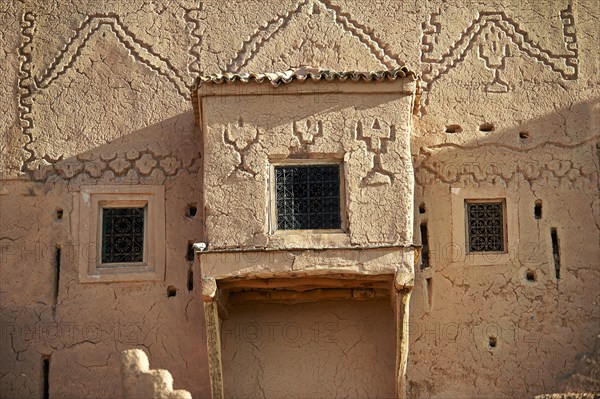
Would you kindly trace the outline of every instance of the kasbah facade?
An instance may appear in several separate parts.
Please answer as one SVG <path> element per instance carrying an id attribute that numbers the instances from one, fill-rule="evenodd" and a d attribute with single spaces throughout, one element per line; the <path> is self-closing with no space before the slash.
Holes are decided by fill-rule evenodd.
<path id="1" fill-rule="evenodd" d="M 552 393 L 579 392 L 579 397 L 595 397 L 600 390 L 598 363 L 600 324 L 599 68 L 600 6 L 599 0 L 371 0 L 167 1 L 1 0 L 0 38 L 2 53 L 0 111 L 0 398 L 112 398 L 117 397 L 210 398 L 531 398 Z"/>

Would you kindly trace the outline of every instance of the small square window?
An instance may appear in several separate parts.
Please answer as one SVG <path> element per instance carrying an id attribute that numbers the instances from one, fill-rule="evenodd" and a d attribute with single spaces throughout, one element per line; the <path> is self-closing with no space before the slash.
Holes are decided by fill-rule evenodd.
<path id="1" fill-rule="evenodd" d="M 133 208 L 102 208 L 102 240 L 101 263 L 106 265 L 124 263 L 139 263 L 144 261 L 144 252 L 146 207 L 137 207 Z"/>
<path id="2" fill-rule="evenodd" d="M 505 232 L 504 201 L 498 200 L 491 200 L 489 201 L 465 201 L 465 208 L 467 235 L 467 244 L 468 252 L 505 252 Z"/>
<path id="3" fill-rule="evenodd" d="M 163 281 L 165 266 L 165 209 L 164 186 L 144 185 L 128 186 L 97 185 L 99 186 L 82 186 L 79 204 L 79 272 L 80 282 L 154 281 Z"/>
<path id="4" fill-rule="evenodd" d="M 275 192 L 277 228 L 281 230 L 336 229 L 341 229 L 340 202 L 340 166 L 336 165 L 284 166 L 278 166 L 274 167 L 275 177 Z"/>

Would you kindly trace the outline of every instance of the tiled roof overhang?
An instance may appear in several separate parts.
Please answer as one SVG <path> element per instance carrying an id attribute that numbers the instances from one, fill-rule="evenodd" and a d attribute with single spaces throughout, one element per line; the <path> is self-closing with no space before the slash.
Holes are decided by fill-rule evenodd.
<path id="1" fill-rule="evenodd" d="M 199 112 L 198 105 L 198 98 L 199 92 L 206 90 L 209 86 L 221 87 L 233 84 L 256 84 L 261 85 L 268 82 L 274 87 L 285 85 L 295 82 L 301 83 L 308 82 L 316 83 L 331 82 L 352 82 L 356 83 L 363 82 L 367 83 L 374 82 L 392 82 L 401 79 L 411 81 L 417 81 L 418 75 L 404 66 L 388 70 L 362 72 L 358 71 L 337 71 L 305 66 L 297 67 L 283 72 L 247 73 L 220 73 L 200 76 L 197 78 L 192 91 L 192 101 L 194 112 L 195 123 L 198 123 Z M 208 92 L 214 94 L 209 88 Z"/>
<path id="2" fill-rule="evenodd" d="M 270 83 L 274 86 L 291 83 L 295 81 L 302 82 L 309 80 L 317 82 L 322 80 L 327 81 L 363 81 L 367 82 L 374 81 L 382 81 L 387 80 L 392 81 L 397 79 L 410 78 L 415 81 L 418 77 L 414 72 L 403 66 L 388 70 L 363 72 L 355 71 L 335 71 L 324 69 L 305 66 L 288 70 L 283 72 L 265 73 L 220 73 L 202 76 L 197 78 L 194 90 L 204 84 L 221 84 L 225 83 L 229 84 L 237 82 L 246 83 Z"/>

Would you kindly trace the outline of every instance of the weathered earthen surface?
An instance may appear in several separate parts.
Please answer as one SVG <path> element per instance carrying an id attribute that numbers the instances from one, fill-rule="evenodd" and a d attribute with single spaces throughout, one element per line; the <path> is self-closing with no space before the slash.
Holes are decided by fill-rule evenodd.
<path id="1" fill-rule="evenodd" d="M 246 77 L 202 77 L 194 110 L 202 131 L 204 162 L 204 187 L 203 206 L 205 210 L 207 249 L 197 252 L 204 285 L 206 324 L 210 332 L 219 330 L 214 312 L 217 307 L 221 317 L 228 319 L 230 302 L 244 303 L 259 298 L 266 302 L 286 300 L 290 303 L 313 301 L 325 304 L 328 299 L 397 298 L 396 290 L 411 290 L 414 279 L 414 254 L 412 246 L 412 228 L 414 176 L 410 155 L 410 133 L 415 90 L 415 76 L 402 70 L 377 73 L 379 79 L 359 74 L 337 74 L 315 69 L 298 68 L 279 75 L 252 75 L 247 83 L 239 82 Z M 339 202 L 341 221 L 339 228 L 308 231 L 279 228 L 274 177 L 278 166 L 299 167 L 316 164 L 334 166 L 339 172 Z M 219 397 L 233 386 L 239 387 L 235 395 L 257 393 L 252 371 L 249 379 L 238 382 L 224 374 L 248 376 L 248 365 L 222 355 L 223 329 L 220 337 L 214 332 L 207 339 L 213 397 Z M 393 341 L 387 352 L 395 355 L 390 372 L 393 378 L 387 392 L 402 396 L 406 392 L 405 373 L 408 339 L 403 329 L 407 321 L 399 309 L 387 322 L 393 326 Z M 262 386 L 257 387 L 267 396 L 306 396 L 308 391 L 296 388 L 273 376 L 268 381 L 274 392 L 266 394 Z M 351 287 L 353 281 L 372 277 L 382 278 L 377 289 Z M 369 393 L 364 381 L 352 378 L 340 390 L 358 395 L 357 386 Z M 352 359 L 337 357 L 337 368 L 352 369 Z M 376 359 L 365 358 L 361 367 L 377 368 Z M 313 395 L 338 396 L 338 391 L 317 391 Z M 249 280 L 254 280 L 260 285 L 247 292 Z M 264 313 L 272 307 L 265 305 Z"/>
<path id="2" fill-rule="evenodd" d="M 144 43 L 151 43 L 154 49 L 170 47 L 169 40 L 187 40 L 185 23 L 168 39 L 164 29 L 151 28 L 144 19 L 145 12 L 133 4 L 83 5 L 77 13 L 74 6 L 66 3 L 28 3 L 8 6 L 1 19 L 14 29 L 3 29 L 2 47 L 17 68 L 5 68 L 1 78 L 7 83 L 4 100 L 14 105 L 1 115 L 12 120 L 2 124 L 2 131 L 12 131 L 9 142 L 2 141 L 2 176 L 13 180 L 2 180 L 0 200 L 1 236 L 1 283 L 0 397 L 42 397 L 44 374 L 42 358 L 49 359 L 48 384 L 50 397 L 120 397 L 119 352 L 132 347 L 144 348 L 152 358 L 153 366 L 170 370 L 176 381 L 197 397 L 209 396 L 206 351 L 202 346 L 203 328 L 202 302 L 192 287 L 198 287 L 199 272 L 188 276 L 193 264 L 186 259 L 188 242 L 201 239 L 201 215 L 186 216 L 190 205 L 198 203 L 201 187 L 197 185 L 200 155 L 190 102 L 167 77 L 156 71 L 164 66 L 156 58 L 144 63 Z M 77 272 L 82 243 L 78 235 L 80 186 L 104 184 L 128 186 L 161 185 L 165 190 L 166 240 L 165 247 L 167 268 L 159 282 L 81 284 Z M 180 20 L 175 16 L 186 11 L 178 5 L 163 15 L 165 22 Z M 176 297 L 166 297 L 169 285 L 176 289 Z M 17 89 L 18 85 L 30 87 L 32 92 Z M 60 247 L 60 274 L 57 260 Z"/>
<path id="3" fill-rule="evenodd" d="M 202 153 L 190 99 L 194 79 L 201 73 L 280 71 L 305 64 L 336 70 L 392 68 L 404 63 L 421 75 L 409 142 L 415 181 L 414 215 L 380 215 L 392 230 L 396 219 L 413 220 L 414 231 L 375 235 L 374 240 L 422 244 L 420 224 L 428 224 L 429 268 L 417 269 L 411 302 L 408 377 L 409 397 L 524 397 L 551 392 L 565 392 L 578 359 L 593 349 L 600 321 L 600 241 L 599 157 L 600 83 L 597 58 L 600 6 L 596 0 L 401 2 L 392 0 L 367 4 L 353 0 L 255 1 L 244 3 L 181 1 L 166 3 L 134 1 L 4 2 L 0 5 L 2 71 L 0 75 L 0 231 L 0 397 L 40 397 L 44 388 L 43 359 L 49 359 L 49 397 L 113 397 L 119 394 L 119 352 L 132 347 L 147 349 L 154 366 L 165 369 L 196 398 L 210 395 L 199 268 L 187 259 L 189 242 L 205 241 L 202 206 Z M 77 202 L 81 184 L 165 185 L 166 274 L 163 282 L 80 284 L 78 274 Z M 453 226 L 464 216 L 456 205 L 457 189 L 469 190 L 471 198 L 488 198 L 504 191 L 514 201 L 510 256 L 475 261 L 464 254 L 464 241 Z M 340 332 L 343 346 L 310 354 L 329 377 L 352 339 L 364 339 L 381 354 L 394 349 L 390 337 L 362 326 L 366 310 L 347 311 L 344 301 L 316 311 L 304 304 L 293 317 L 310 324 L 329 311 L 332 320 L 348 315 L 339 325 L 361 327 Z M 363 397 L 359 388 L 377 382 L 386 394 L 392 375 L 357 368 L 371 358 L 370 346 L 358 345 L 348 353 L 358 367 L 339 369 L 323 393 Z M 244 383 L 227 389 L 260 397 L 265 372 L 251 367 L 246 381 L 233 369 L 225 369 L 225 377 Z M 307 116 L 281 104 L 265 104 L 262 114 L 270 122 Z M 268 343 L 262 356 L 254 359 L 250 345 L 242 348 L 242 365 L 276 361 L 276 349 Z M 557 229 L 561 270 L 557 280 L 550 230 Z M 285 320 L 276 307 L 266 307 L 256 320 Z M 373 221 L 358 221 L 369 228 L 355 238 L 363 244 L 376 232 Z M 57 246 L 61 248 L 59 289 L 54 288 Z M 236 231 L 251 245 L 264 243 L 264 237 Z M 336 120 L 345 125 L 350 109 L 338 110 Z M 221 154 L 223 161 L 239 160 L 231 148 Z M 215 112 L 227 123 L 236 121 L 216 107 Z M 378 303 L 371 311 L 387 315 L 390 311 Z M 346 144 L 322 143 L 335 153 Z M 196 216 L 186 216 L 191 203 L 199 207 Z M 536 201 L 542 204 L 541 219 L 533 214 Z M 166 297 L 169 286 L 176 288 L 176 296 Z M 225 354 L 233 359 L 232 347 L 224 346 Z M 315 138 L 301 135 L 294 144 Z M 247 160 L 260 160 L 252 150 Z M 312 375 L 300 370 L 304 382 Z M 308 112 L 321 112 L 317 103 Z M 248 319 L 244 312 L 233 318 Z"/>
<path id="4" fill-rule="evenodd" d="M 410 133 L 414 86 L 413 77 L 393 81 L 349 82 L 340 80 L 296 83 L 274 88 L 267 83 L 259 84 L 232 83 L 232 88 L 210 83 L 199 91 L 199 121 L 203 129 L 206 235 L 211 249 L 246 248 L 333 248 L 355 246 L 399 245 L 408 247 L 412 242 L 412 203 L 414 179 L 410 155 Z M 276 231 L 273 209 L 273 167 L 279 165 L 307 165 L 314 163 L 340 164 L 342 225 L 339 234 L 303 234 L 292 231 Z"/>
<path id="5" fill-rule="evenodd" d="M 222 328 L 225 390 L 226 397 L 293 397 L 297 398 L 316 397 L 341 397 L 339 396 L 390 398 L 396 397 L 394 383 L 395 354 L 387 348 L 394 348 L 394 318 L 388 301 L 348 301 L 329 301 L 295 305 L 241 305 L 230 308 L 230 318 L 223 323 Z"/>

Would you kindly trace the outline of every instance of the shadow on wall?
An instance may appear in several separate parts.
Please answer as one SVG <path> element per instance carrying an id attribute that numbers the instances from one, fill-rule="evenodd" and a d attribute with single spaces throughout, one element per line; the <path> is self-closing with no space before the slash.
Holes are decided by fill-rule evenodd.
<path id="1" fill-rule="evenodd" d="M 413 138 L 413 153 L 419 151 L 415 156 L 416 184 L 425 187 L 434 182 L 463 186 L 467 184 L 475 185 L 483 183 L 498 184 L 506 188 L 511 182 L 523 181 L 548 187 L 582 190 L 589 194 L 597 193 L 600 159 L 597 152 L 600 135 L 597 130 L 597 125 L 600 120 L 596 115 L 600 100 L 596 99 L 574 104 L 568 109 L 563 109 L 517 123 L 512 119 L 504 119 L 501 114 L 472 123 L 473 115 L 468 115 L 469 124 L 451 123 L 439 127 L 439 132 L 423 132 L 429 140 L 425 142 L 425 136 Z M 414 129 L 420 128 L 417 118 Z M 427 129 L 431 127 L 420 126 Z"/>
<path id="2" fill-rule="evenodd" d="M 184 171 L 197 175 L 201 166 L 201 157 L 198 133 L 193 126 L 193 112 L 189 111 L 115 139 L 106 144 L 99 146 L 39 168 L 32 173 L 32 180 L 42 182 L 53 178 L 61 178 L 69 181 L 71 188 L 81 184 L 95 184 L 99 181 L 118 184 L 128 183 L 133 184 L 137 183 L 160 184 L 167 178 L 174 177 Z"/>
<path id="3" fill-rule="evenodd" d="M 148 350 L 156 367 L 168 369 L 175 377 L 177 386 L 193 391 L 195 397 L 206 397 L 210 394 L 206 349 L 191 342 L 204 342 L 204 317 L 201 299 L 194 287 L 200 273 L 193 273 L 193 261 L 187 258 L 188 240 L 200 240 L 202 235 L 201 214 L 189 215 L 189 204 L 198 204 L 201 193 L 200 175 L 201 159 L 198 131 L 193 124 L 193 112 L 189 110 L 38 169 L 27 179 L 5 181 L 0 190 L 2 236 L 0 240 L 0 273 L 2 277 L 0 343 L 0 390 L 3 394 L 19 397 L 85 397 L 90 391 L 112 397 L 120 395 L 118 368 L 118 351 L 134 347 Z M 152 184 L 165 186 L 167 270 L 165 280 L 157 283 L 146 282 L 79 284 L 77 213 L 74 204 L 80 185 L 120 185 Z M 175 296 L 172 287 L 177 287 Z"/>
<path id="4" fill-rule="evenodd" d="M 269 83 L 262 83 L 262 86 L 267 86 L 273 94 L 252 95 L 255 85 L 239 85 L 235 88 L 239 91 L 232 96 L 225 96 L 209 97 L 217 107 L 221 106 L 229 111 L 241 105 L 256 108 L 263 110 L 256 119 L 249 121 L 255 124 L 259 129 L 272 130 L 289 125 L 293 122 L 301 121 L 309 117 L 346 109 L 353 109 L 358 111 L 375 108 L 401 97 L 400 95 L 392 93 L 383 93 L 372 96 L 368 95 L 368 100 L 360 95 L 342 93 L 340 85 L 353 85 L 352 81 L 345 83 L 320 81 L 318 91 L 313 94 L 302 93 L 302 83 L 298 82 L 273 88 Z M 239 112 L 229 112 L 211 116 L 211 123 L 216 123 L 224 125 L 237 122 L 242 113 Z M 225 85 L 214 85 L 217 94 Z M 306 97 L 312 97 L 314 101 L 305 101 Z M 297 99 L 297 96 L 303 96 L 302 100 Z M 377 81 L 371 84 L 377 85 Z"/>
<path id="5" fill-rule="evenodd" d="M 419 153 L 415 158 L 416 182 L 426 190 L 435 186 L 474 186 L 526 187 L 537 196 L 548 195 L 550 199 L 544 202 L 544 217 L 548 224 L 548 232 L 531 238 L 552 245 L 549 228 L 558 226 L 561 255 L 572 261 L 564 263 L 563 281 L 571 281 L 561 286 L 561 295 L 570 295 L 573 302 L 579 303 L 583 300 L 575 294 L 590 290 L 590 281 L 598 281 L 597 272 L 584 280 L 576 270 L 598 254 L 597 241 L 591 242 L 593 234 L 586 235 L 584 246 L 578 240 L 588 232 L 592 218 L 576 219 L 583 228 L 568 236 L 565 210 L 569 205 L 556 200 L 563 194 L 569 198 L 578 197 L 587 208 L 590 202 L 596 226 L 600 225 L 597 194 L 598 190 L 597 120 L 592 119 L 599 100 L 584 102 L 517 124 L 506 125 L 504 121 L 484 120 L 477 124 L 462 125 L 455 120 L 440 132 L 429 132 L 431 141 L 424 144 L 416 131 L 414 141 Z M 35 170 L 31 177 L 37 184 L 17 193 L 32 192 L 39 196 L 53 190 L 59 190 L 55 198 L 43 200 L 47 209 L 39 211 L 40 199 L 21 197 L 7 201 L 3 200 L 3 207 L 12 200 L 31 205 L 26 211 L 15 208 L 14 215 L 3 216 L 3 229 L 8 235 L 2 242 L 11 248 L 15 241 L 64 243 L 73 234 L 66 223 L 58 226 L 48 220 L 48 214 L 55 215 L 55 203 L 68 202 L 62 208 L 67 216 L 71 210 L 69 194 L 83 184 L 162 184 L 167 185 L 167 211 L 170 215 L 183 214 L 182 208 L 191 201 L 197 201 L 202 189 L 199 177 L 202 159 L 198 129 L 194 127 L 193 114 L 190 110 L 76 154 L 71 155 Z M 140 298 L 159 297 L 168 302 L 165 288 L 171 285 L 184 287 L 189 265 L 184 258 L 188 237 L 202 237 L 201 223 L 188 227 L 183 217 L 174 219 L 183 226 L 182 230 L 167 236 L 167 281 L 163 284 L 136 283 L 134 287 L 116 284 L 91 287 L 78 285 L 76 259 L 66 259 L 64 250 L 56 293 L 43 283 L 57 279 L 54 257 L 48 256 L 40 262 L 33 258 L 3 261 L 1 274 L 13 292 L 2 292 L 3 320 L 18 320 L 20 325 L 49 325 L 58 321 L 64 325 L 74 322 L 84 307 L 92 314 L 98 310 L 98 303 L 117 303 L 108 317 L 101 310 L 97 320 L 112 323 L 123 319 L 124 309 L 131 309 L 135 319 L 140 321 L 141 330 L 153 332 L 158 324 L 170 333 L 193 318 L 192 327 L 172 335 L 184 337 L 202 327 L 203 319 L 200 303 L 191 315 L 184 300 L 168 318 L 161 314 L 156 302 L 139 305 Z M 15 333 L 3 333 L 3 358 L 17 370 L 21 358 L 27 358 L 30 365 L 40 363 L 39 355 L 82 346 L 76 341 L 52 346 L 48 343 L 30 345 L 22 333 L 18 336 L 15 351 L 4 352 L 6 339 L 15 339 Z M 325 110 L 360 108 L 364 105 L 336 96 L 334 90 L 327 103 L 304 109 L 297 108 L 282 117 L 265 112 L 264 117 L 256 122 L 268 130 Z M 575 343 L 573 349 L 583 351 L 593 333 L 585 320 L 578 335 L 559 334 Z M 556 301 L 544 308 L 558 325 L 568 316 L 576 321 L 583 319 L 568 309 L 558 313 Z M 38 218 L 40 231 L 24 231 L 16 228 L 18 218 Z M 184 372 L 172 370 L 181 386 L 188 388 L 188 383 L 200 373 L 186 368 Z M 178 352 L 185 358 L 188 351 L 164 331 L 160 339 L 171 339 L 165 346 Z M 88 355 L 85 347 L 76 355 L 112 364 L 117 361 L 114 356 L 107 360 Z M 159 366 L 168 368 L 169 354 L 165 353 L 156 359 Z M 598 319 L 597 309 L 586 309 L 590 322 Z M 15 377 L 15 381 L 37 386 L 37 381 Z M 237 115 L 224 115 L 223 124 L 235 121 Z M 147 340 L 147 335 L 139 342 L 151 346 L 160 338 Z M 433 236 L 440 227 L 429 226 L 429 231 Z M 201 371 L 208 387 L 205 364 Z M 92 292 L 94 301 L 82 300 Z M 47 292 L 42 300 L 34 292 Z M 562 357 L 570 359 L 575 354 L 563 353 Z M 431 268 L 438 266 L 432 257 Z M 176 373 L 186 373 L 186 378 L 179 377 Z M 49 378 L 57 371 L 47 371 Z M 471 293 L 479 294 L 475 285 Z M 490 369 L 498 363 L 491 360 Z M 513 305 L 522 306 L 515 298 Z M 158 320 L 157 324 L 150 323 L 150 319 Z M 166 301 L 161 308 L 171 306 Z M 390 101 L 382 95 L 382 102 Z M 91 339 L 89 345 L 98 343 Z"/>
<path id="6" fill-rule="evenodd" d="M 415 237 L 428 247 L 426 263 L 416 269 L 415 290 L 411 298 L 410 350 L 408 372 L 411 397 L 511 397 L 565 391 L 579 358 L 593 350 L 600 320 L 600 313 L 596 305 L 600 299 L 600 283 L 598 230 L 600 225 L 600 199 L 598 194 L 600 177 L 598 114 L 599 99 L 594 98 L 526 120 L 502 119 L 502 112 L 476 124 L 474 115 L 465 115 L 468 124 L 452 121 L 438 131 L 414 132 L 413 157 L 417 187 L 415 202 Z M 464 207 L 452 205 L 452 197 L 463 189 L 473 199 L 514 197 L 514 205 L 516 245 L 507 249 L 509 257 L 490 256 L 485 263 L 477 264 L 465 251 L 465 231 L 455 232 L 454 222 L 464 217 Z M 484 392 L 480 380 L 493 381 Z M 457 357 L 470 359 L 462 363 L 454 361 Z"/>
<path id="7" fill-rule="evenodd" d="M 110 396 L 118 395 L 119 387 L 112 384 L 106 389 L 102 385 L 117 378 L 118 350 L 139 346 L 147 349 L 157 367 L 168 369 L 174 376 L 178 386 L 190 390 L 195 396 L 204 397 L 209 392 L 205 348 L 192 342 L 203 342 L 204 317 L 200 298 L 193 290 L 199 283 L 189 284 L 190 261 L 186 256 L 189 239 L 202 240 L 202 209 L 192 218 L 186 216 L 184 209 L 190 202 L 199 202 L 202 190 L 201 181 L 202 159 L 199 129 L 194 126 L 193 113 L 188 111 L 133 131 L 100 145 L 94 144 L 105 139 L 84 140 L 64 150 L 79 148 L 79 152 L 59 156 L 57 161 L 46 155 L 28 163 L 51 163 L 34 170 L 29 181 L 12 183 L 15 190 L 3 197 L 3 204 L 15 214 L 1 221 L 9 233 L 6 250 L 7 261 L 2 263 L 1 274 L 12 292 L 2 292 L 3 318 L 11 325 L 3 331 L 3 342 L 14 342 L 15 351 L 8 345 L 2 345 L 2 359 L 7 371 L 1 386 L 25 386 L 19 390 L 7 387 L 6 392 L 15 392 L 16 396 L 41 396 L 46 391 L 51 396 L 84 396 L 85 392 L 106 392 Z M 130 185 L 145 184 L 164 185 L 166 189 L 167 233 L 167 271 L 164 283 L 78 284 L 77 220 L 72 197 L 76 199 L 81 185 Z M 360 109 L 377 105 L 393 98 L 385 96 L 366 105 L 331 93 L 326 104 L 315 102 L 308 108 L 293 108 L 281 118 L 264 113 L 264 119 L 256 121 L 262 129 L 271 129 L 315 113 L 335 109 Z M 32 247 L 20 246 L 21 242 L 39 242 L 48 254 L 38 258 L 25 253 Z M 26 231 L 16 228 L 23 217 L 35 220 L 39 230 Z M 62 127 L 63 131 L 80 129 L 74 125 Z M 79 136 L 66 131 L 66 136 L 76 141 Z M 282 97 L 272 96 L 266 100 L 276 101 Z M 238 115 L 226 115 L 234 122 Z M 26 369 L 33 369 L 34 373 L 21 373 Z M 36 330 L 34 337 L 26 334 Z M 66 375 L 72 383 L 65 384 Z M 77 330 L 72 333 L 65 326 Z"/>

